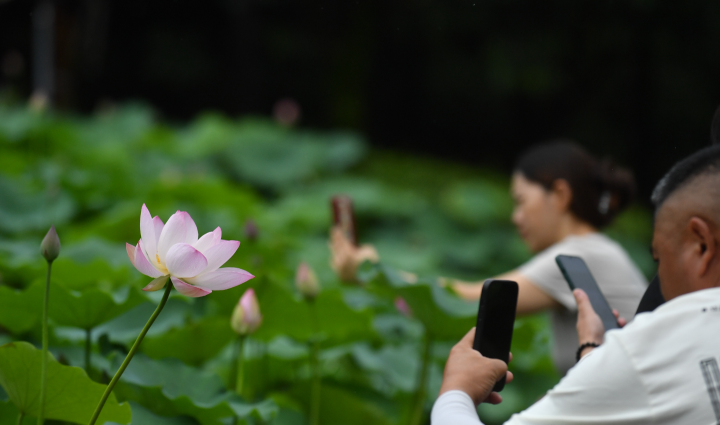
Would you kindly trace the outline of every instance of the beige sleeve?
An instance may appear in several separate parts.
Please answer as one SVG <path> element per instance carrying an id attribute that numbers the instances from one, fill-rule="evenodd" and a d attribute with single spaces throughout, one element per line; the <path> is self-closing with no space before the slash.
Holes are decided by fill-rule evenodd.
<path id="1" fill-rule="evenodd" d="M 571 290 L 566 281 L 555 260 L 556 256 L 562 254 L 572 255 L 573 250 L 568 248 L 567 244 L 561 242 L 543 251 L 518 268 L 518 272 L 536 285 L 547 294 L 556 300 L 570 311 L 577 311 L 577 306 Z"/>

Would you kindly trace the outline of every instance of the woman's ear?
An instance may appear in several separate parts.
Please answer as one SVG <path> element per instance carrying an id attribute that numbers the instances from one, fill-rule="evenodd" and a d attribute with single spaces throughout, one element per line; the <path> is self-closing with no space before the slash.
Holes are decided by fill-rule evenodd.
<path id="1" fill-rule="evenodd" d="M 569 210 L 572 199 L 572 190 L 567 180 L 563 179 L 556 179 L 553 184 L 551 194 L 552 192 L 552 196 L 556 198 L 556 205 L 559 212 L 564 212 Z"/>

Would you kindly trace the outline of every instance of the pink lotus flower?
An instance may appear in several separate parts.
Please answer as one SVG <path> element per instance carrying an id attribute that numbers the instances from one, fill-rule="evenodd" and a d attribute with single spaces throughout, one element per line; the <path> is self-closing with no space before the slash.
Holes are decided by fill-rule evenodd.
<path id="1" fill-rule="evenodd" d="M 178 211 L 169 218 L 165 225 L 158 216 L 152 217 L 144 203 L 141 210 L 140 224 L 141 238 L 136 246 L 125 244 L 130 260 L 138 271 L 154 279 L 142 290 L 147 291 L 157 291 L 164 287 L 169 276 L 175 288 L 182 294 L 191 297 L 202 297 L 216 290 L 225 290 L 241 284 L 253 278 L 252 274 L 237 268 L 219 268 L 233 256 L 240 244 L 239 241 L 221 240 L 221 227 L 198 238 L 198 230 L 188 212 Z"/>
<path id="2" fill-rule="evenodd" d="M 259 328 L 262 322 L 262 318 L 258 301 L 254 291 L 251 287 L 243 294 L 235 308 L 231 318 L 231 326 L 235 332 L 241 335 L 246 335 L 252 333 Z"/>

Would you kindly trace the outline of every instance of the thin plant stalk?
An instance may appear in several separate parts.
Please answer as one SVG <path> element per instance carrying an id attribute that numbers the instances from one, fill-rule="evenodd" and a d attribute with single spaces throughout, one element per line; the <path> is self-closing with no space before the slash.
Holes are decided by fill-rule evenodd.
<path id="1" fill-rule="evenodd" d="M 90 373 L 90 369 L 91 349 L 91 335 L 92 329 L 86 329 L 85 351 L 84 354 L 85 354 L 84 358 L 85 370 L 89 377 Z"/>
<path id="2" fill-rule="evenodd" d="M 240 335 L 238 339 L 238 350 L 236 358 L 236 366 L 235 383 L 234 390 L 238 395 L 242 395 L 243 393 L 245 373 L 244 372 L 244 349 L 246 337 L 245 335 Z"/>
<path id="3" fill-rule="evenodd" d="M 419 425 L 421 422 L 424 410 L 426 395 L 427 380 L 429 367 L 431 356 L 432 339 L 426 335 L 423 344 L 423 351 L 421 367 L 418 383 L 418 387 L 416 392 L 412 406 L 409 423 L 411 425 Z"/>
<path id="4" fill-rule="evenodd" d="M 234 360 L 232 363 L 230 373 L 230 383 L 229 387 L 239 395 L 242 395 L 242 393 L 244 382 L 244 346 L 246 335 L 239 335 L 238 341 L 235 345 L 234 356 L 233 355 Z M 232 425 L 238 425 L 238 416 L 233 417 Z"/>
<path id="5" fill-rule="evenodd" d="M 319 368 L 318 350 L 318 342 L 316 339 L 312 344 L 311 358 L 312 366 L 312 376 L 311 399 L 311 415 L 310 425 L 318 425 L 319 421 L 320 401 L 321 384 Z"/>
<path id="6" fill-rule="evenodd" d="M 237 384 L 238 363 L 237 360 L 239 353 L 239 345 L 242 344 L 238 341 L 234 342 L 232 346 L 232 350 L 230 364 L 230 368 L 228 382 L 228 389 L 234 391 L 235 391 Z"/>
<path id="7" fill-rule="evenodd" d="M 310 302 L 310 311 L 313 333 L 310 350 L 310 357 L 312 378 L 311 389 L 310 425 L 318 425 L 319 421 L 320 401 L 321 384 L 319 362 L 319 337 L 317 329 L 317 320 L 314 302 Z"/>
<path id="8" fill-rule="evenodd" d="M 42 331 L 42 355 L 41 378 L 40 401 L 40 410 L 37 423 L 38 425 L 42 425 L 44 422 L 45 407 L 46 391 L 47 369 L 48 345 L 48 320 L 49 298 L 52 261 L 48 261 L 47 273 L 43 306 Z"/>
<path id="9" fill-rule="evenodd" d="M 17 423 L 17 425 L 22 425 L 22 424 L 24 417 L 24 412 L 20 412 L 18 416 Z"/>
<path id="10" fill-rule="evenodd" d="M 98 418 L 109 395 L 129 364 L 139 347 L 145 336 L 165 305 L 172 289 L 172 284 L 168 281 L 166 284 L 166 288 L 162 298 L 159 304 L 147 322 L 118 370 L 108 385 L 100 400 L 98 405 L 95 410 L 91 419 L 88 425 L 94 425 Z"/>

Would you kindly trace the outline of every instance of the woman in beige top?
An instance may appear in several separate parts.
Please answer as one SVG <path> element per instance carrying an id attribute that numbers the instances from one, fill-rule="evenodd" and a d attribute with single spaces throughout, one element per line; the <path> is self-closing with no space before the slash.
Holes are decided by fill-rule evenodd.
<path id="1" fill-rule="evenodd" d="M 623 318 L 631 319 L 648 283 L 621 246 L 598 231 L 610 223 L 632 200 L 634 189 L 634 180 L 629 172 L 596 159 L 574 143 L 564 141 L 538 145 L 519 157 L 512 176 L 511 191 L 515 206 L 511 217 L 521 237 L 535 256 L 528 262 L 496 278 L 516 281 L 519 286 L 517 314 L 524 315 L 550 310 L 553 333 L 553 357 L 556 367 L 563 373 L 574 364 L 574 356 L 578 343 L 575 330 L 576 306 L 573 296 L 555 261 L 555 256 L 561 254 L 578 256 L 584 259 L 609 303 Z M 343 280 L 354 280 L 358 264 L 365 260 L 378 261 L 378 254 L 370 244 L 355 248 L 338 228 L 331 232 L 332 266 Z M 451 280 L 451 285 L 460 296 L 470 300 L 479 299 L 483 281 L 473 283 Z"/>

